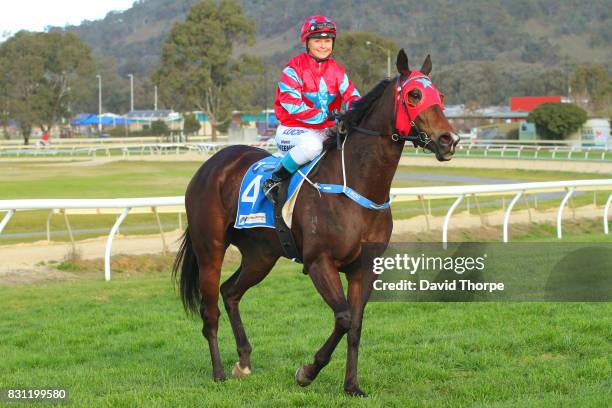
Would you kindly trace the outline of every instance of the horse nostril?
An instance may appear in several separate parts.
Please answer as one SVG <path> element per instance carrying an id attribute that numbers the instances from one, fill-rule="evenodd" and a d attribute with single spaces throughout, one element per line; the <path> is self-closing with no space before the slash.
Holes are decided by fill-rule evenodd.
<path id="1" fill-rule="evenodd" d="M 454 140 L 452 136 L 448 133 L 443 133 L 445 134 L 441 134 L 438 138 L 438 144 L 446 146 L 454 144 Z"/>
<path id="2" fill-rule="evenodd" d="M 458 145 L 461 140 L 461 137 L 457 134 L 455 134 L 455 141 L 453 145 L 456 146 Z"/>

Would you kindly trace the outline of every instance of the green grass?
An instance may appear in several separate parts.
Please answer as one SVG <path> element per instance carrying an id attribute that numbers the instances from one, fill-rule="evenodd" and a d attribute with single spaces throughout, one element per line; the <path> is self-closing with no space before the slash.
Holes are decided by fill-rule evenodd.
<path id="1" fill-rule="evenodd" d="M 33 160 L 26 163 L 0 162 L 0 199 L 49 198 L 106 198 L 180 195 L 184 194 L 187 184 L 201 163 L 193 161 L 177 162 L 151 162 L 119 161 L 98 165 L 78 165 L 71 161 L 39 162 Z"/>
<path id="2" fill-rule="evenodd" d="M 298 267 L 282 262 L 267 279 L 249 292 L 240 306 L 253 349 L 253 375 L 244 381 L 230 380 L 221 384 L 212 383 L 210 362 L 198 319 L 185 317 L 167 272 L 131 275 L 116 273 L 110 283 L 89 276 L 75 281 L 24 286 L 2 286 L 0 316 L 0 387 L 67 387 L 72 406 L 331 406 L 473 406 L 492 407 L 541 406 L 606 406 L 610 399 L 612 306 L 608 303 L 373 303 L 366 309 L 359 362 L 360 384 L 372 396 L 364 401 L 345 397 L 342 392 L 346 347 L 343 339 L 330 364 L 309 388 L 297 387 L 292 377 L 297 366 L 309 362 L 332 329 L 333 315 Z M 219 335 L 221 354 L 227 374 L 237 358 L 228 319 L 222 314 Z"/>

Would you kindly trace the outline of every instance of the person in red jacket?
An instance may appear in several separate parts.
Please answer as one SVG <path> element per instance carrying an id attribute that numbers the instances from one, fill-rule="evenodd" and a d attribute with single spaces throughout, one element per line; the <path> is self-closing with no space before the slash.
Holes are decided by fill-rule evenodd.
<path id="1" fill-rule="evenodd" d="M 280 123 L 276 133 L 275 141 L 280 151 L 284 153 L 283 159 L 270 178 L 264 182 L 264 193 L 275 202 L 275 196 L 279 184 L 290 177 L 299 167 L 317 157 L 322 151 L 323 141 L 328 138 L 327 130 L 335 124 L 333 112 L 343 108 L 348 111 L 352 102 L 360 98 L 359 93 L 349 79 L 343 67 L 331 58 L 336 36 L 336 23 L 326 16 L 312 16 L 307 18 L 301 29 L 301 41 L 306 47 L 306 51 L 290 59 L 284 68 L 277 88 L 274 107 L 275 114 Z"/>

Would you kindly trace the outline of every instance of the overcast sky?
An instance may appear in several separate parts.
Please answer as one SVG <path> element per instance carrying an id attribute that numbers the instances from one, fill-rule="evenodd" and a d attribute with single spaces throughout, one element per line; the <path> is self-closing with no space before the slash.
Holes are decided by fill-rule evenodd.
<path id="1" fill-rule="evenodd" d="M 67 24 L 77 25 L 84 20 L 94 20 L 103 18 L 109 11 L 118 10 L 125 10 L 131 7 L 135 0 L 0 0 L 1 9 L 0 14 L 0 41 L 6 32 L 14 33 L 20 30 L 41 31 L 47 26 L 63 26 Z"/>

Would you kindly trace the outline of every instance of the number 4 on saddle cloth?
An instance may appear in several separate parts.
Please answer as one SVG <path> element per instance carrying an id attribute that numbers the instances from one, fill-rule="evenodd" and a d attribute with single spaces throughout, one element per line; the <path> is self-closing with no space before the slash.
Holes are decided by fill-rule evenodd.
<path id="1" fill-rule="evenodd" d="M 269 156 L 252 165 L 247 171 L 242 181 L 238 199 L 238 208 L 234 227 L 236 229 L 262 227 L 275 228 L 274 217 L 274 209 L 273 205 L 265 196 L 262 190 L 263 182 L 270 177 L 272 173 L 283 157 Z M 322 154 L 312 161 L 303 166 L 292 177 L 289 183 L 287 194 L 287 199 L 285 203 L 283 212 L 286 225 L 291 226 L 291 216 L 294 200 L 304 181 L 303 175 L 307 175 L 318 162 L 322 156 Z"/>

